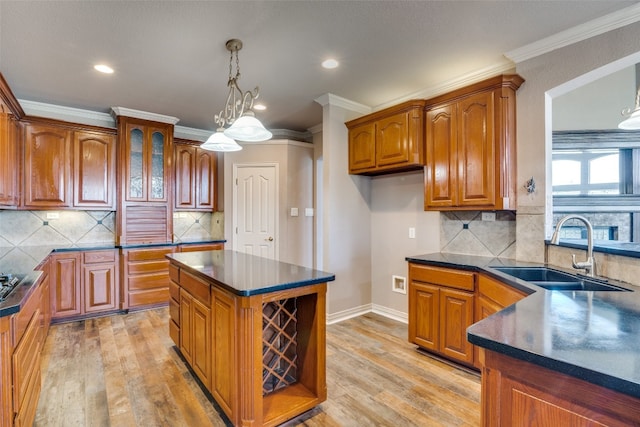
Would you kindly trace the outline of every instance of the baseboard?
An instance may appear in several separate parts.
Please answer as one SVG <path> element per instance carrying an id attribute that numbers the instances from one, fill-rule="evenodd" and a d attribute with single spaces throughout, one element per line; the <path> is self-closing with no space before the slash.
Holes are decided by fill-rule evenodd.
<path id="1" fill-rule="evenodd" d="M 372 304 L 372 312 L 394 320 L 398 321 L 402 323 L 408 324 L 408 313 L 403 312 L 379 305 L 375 304 Z"/>
<path id="2" fill-rule="evenodd" d="M 372 304 L 368 304 L 361 306 L 352 308 L 338 312 L 327 315 L 327 323 L 328 325 L 336 323 L 371 312 L 372 312 Z"/>
<path id="3" fill-rule="evenodd" d="M 371 312 L 406 324 L 408 323 L 408 315 L 406 313 L 376 304 L 368 304 L 327 315 L 327 325 L 336 323 Z"/>

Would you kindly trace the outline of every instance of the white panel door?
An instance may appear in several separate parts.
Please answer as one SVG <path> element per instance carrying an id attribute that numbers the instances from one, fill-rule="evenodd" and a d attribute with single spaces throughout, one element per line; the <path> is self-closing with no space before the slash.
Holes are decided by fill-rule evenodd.
<path id="1" fill-rule="evenodd" d="M 278 216 L 277 165 L 271 164 L 267 165 L 235 165 L 235 181 L 234 196 L 235 228 L 236 232 L 234 250 L 273 259 L 277 259 L 277 227 L 276 220 Z"/>

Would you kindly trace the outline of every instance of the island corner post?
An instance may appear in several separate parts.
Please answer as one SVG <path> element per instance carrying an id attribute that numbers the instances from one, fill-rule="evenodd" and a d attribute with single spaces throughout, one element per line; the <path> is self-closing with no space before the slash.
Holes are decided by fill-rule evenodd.
<path id="1" fill-rule="evenodd" d="M 171 276 L 170 335 L 184 359 L 230 420 L 236 426 L 275 426 L 296 417 L 326 400 L 326 283 L 336 279 L 332 274 L 232 251 L 204 251 L 169 255 Z"/>

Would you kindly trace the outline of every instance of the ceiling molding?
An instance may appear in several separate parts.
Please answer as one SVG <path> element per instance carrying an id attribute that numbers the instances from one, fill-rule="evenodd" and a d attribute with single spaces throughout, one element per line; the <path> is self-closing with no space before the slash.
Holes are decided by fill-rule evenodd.
<path id="1" fill-rule="evenodd" d="M 279 145 L 296 146 L 300 147 L 309 148 L 313 147 L 313 144 L 309 142 L 292 139 L 284 138 L 278 138 L 265 141 L 252 142 L 248 142 L 239 141 L 238 144 L 244 147 L 257 146 L 270 146 Z"/>
<path id="2" fill-rule="evenodd" d="M 403 102 L 415 99 L 429 99 L 469 85 L 503 73 L 514 72 L 514 64 L 510 63 L 497 64 L 469 73 L 463 76 L 452 79 L 436 86 L 421 90 L 379 105 L 375 106 L 373 110 L 377 111 L 397 105 Z"/>
<path id="3" fill-rule="evenodd" d="M 33 116 L 61 120 L 76 123 L 111 128 L 115 128 L 115 120 L 110 114 L 69 107 L 19 99 L 19 102 L 27 116 Z"/>
<path id="4" fill-rule="evenodd" d="M 321 123 L 319 124 L 314 126 L 308 129 L 309 131 L 312 135 L 314 134 L 321 133 L 323 130 L 323 124 Z"/>
<path id="5" fill-rule="evenodd" d="M 148 112 L 139 110 L 131 109 L 124 107 L 112 107 L 112 111 L 115 116 L 123 116 L 158 122 L 174 125 L 180 120 L 175 117 Z"/>
<path id="6" fill-rule="evenodd" d="M 504 55 L 516 64 L 552 51 L 587 39 L 622 27 L 640 21 L 640 4 L 636 4 L 628 7 L 568 29 L 530 44 L 524 46 L 505 53 Z"/>
<path id="7" fill-rule="evenodd" d="M 174 128 L 174 137 L 184 139 L 197 141 L 204 142 L 213 134 L 213 131 L 194 128 L 176 125 Z"/>
<path id="8" fill-rule="evenodd" d="M 371 107 L 341 97 L 330 93 L 326 93 L 314 99 L 314 101 L 324 107 L 324 106 L 328 105 L 340 107 L 351 111 L 363 114 L 367 114 L 372 111 Z"/>

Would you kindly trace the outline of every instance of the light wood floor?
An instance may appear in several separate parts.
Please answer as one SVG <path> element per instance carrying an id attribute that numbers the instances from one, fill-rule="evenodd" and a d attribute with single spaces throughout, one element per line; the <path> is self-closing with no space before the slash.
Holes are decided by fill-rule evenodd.
<path id="1" fill-rule="evenodd" d="M 36 419 L 35 426 L 183 426 L 196 427 L 229 425 L 198 385 L 175 350 L 168 334 L 168 310 L 166 308 L 52 326 L 44 349 L 42 365 L 43 384 Z M 480 382 L 478 376 L 459 370 L 416 351 L 415 347 L 406 341 L 406 325 L 374 314 L 368 314 L 327 327 L 327 371 L 328 401 L 285 425 L 295 426 L 478 426 L 480 415 Z"/>

